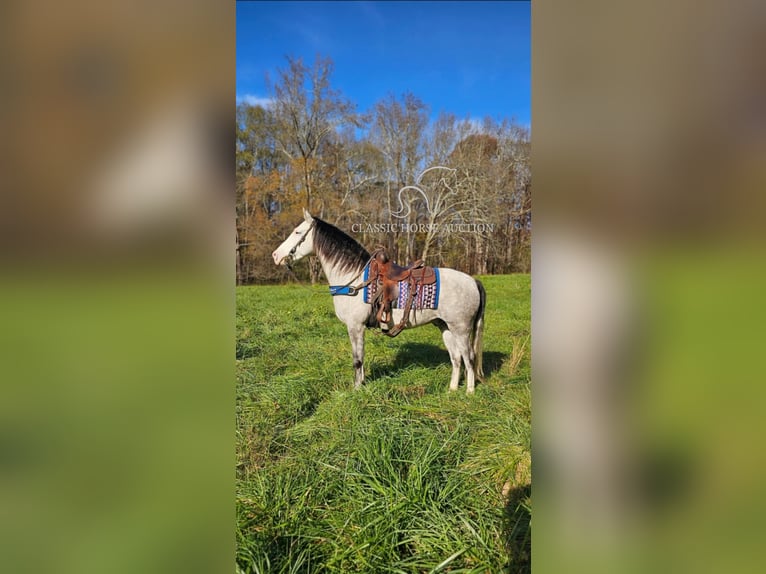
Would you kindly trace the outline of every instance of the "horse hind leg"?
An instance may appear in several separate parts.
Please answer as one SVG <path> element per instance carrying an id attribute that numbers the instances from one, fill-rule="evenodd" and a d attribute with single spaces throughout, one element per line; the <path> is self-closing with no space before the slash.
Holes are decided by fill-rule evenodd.
<path id="1" fill-rule="evenodd" d="M 472 346 L 470 342 L 470 335 L 466 332 L 458 335 L 454 335 L 454 343 L 465 366 L 466 374 L 466 394 L 473 394 L 475 389 L 475 381 L 476 377 L 475 366 L 475 354 Z"/>
<path id="2" fill-rule="evenodd" d="M 449 390 L 454 392 L 458 389 L 461 367 L 461 354 L 459 348 L 456 343 L 455 337 L 451 331 L 445 327 L 442 330 L 442 335 L 444 342 L 449 354 L 452 366 L 452 373 L 450 381 Z"/>

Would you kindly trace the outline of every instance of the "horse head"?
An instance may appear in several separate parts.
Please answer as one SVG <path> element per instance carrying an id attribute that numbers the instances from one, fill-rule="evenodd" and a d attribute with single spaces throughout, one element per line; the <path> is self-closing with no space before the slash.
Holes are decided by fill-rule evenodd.
<path id="1" fill-rule="evenodd" d="M 304 221 L 293 230 L 287 238 L 272 254 L 275 264 L 279 265 L 282 264 L 288 266 L 313 252 L 313 243 L 314 219 L 305 208 L 303 209 Z"/>

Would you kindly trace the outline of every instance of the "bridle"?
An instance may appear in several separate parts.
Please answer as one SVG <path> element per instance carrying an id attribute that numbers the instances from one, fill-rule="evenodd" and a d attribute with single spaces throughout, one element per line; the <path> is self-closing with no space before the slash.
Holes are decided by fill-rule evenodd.
<path id="1" fill-rule="evenodd" d="M 360 272 L 346 284 L 342 286 L 330 286 L 330 291 L 331 295 L 354 295 L 378 277 L 372 277 L 358 286 L 351 286 L 357 278 L 372 261 L 381 250 L 381 246 L 374 251 Z M 293 271 L 292 266 L 295 254 L 298 248 L 305 240 L 309 233 L 315 226 L 316 220 L 313 220 L 310 226 L 298 241 L 290 250 L 285 258 L 285 266 L 291 276 L 300 284 L 300 281 Z"/>
<path id="2" fill-rule="evenodd" d="M 288 254 L 285 258 L 285 265 L 288 270 L 292 273 L 292 262 L 293 264 L 295 254 L 298 248 L 305 240 L 309 233 L 315 226 L 315 220 L 312 220 L 312 223 L 306 231 L 298 241 L 291 249 Z"/>

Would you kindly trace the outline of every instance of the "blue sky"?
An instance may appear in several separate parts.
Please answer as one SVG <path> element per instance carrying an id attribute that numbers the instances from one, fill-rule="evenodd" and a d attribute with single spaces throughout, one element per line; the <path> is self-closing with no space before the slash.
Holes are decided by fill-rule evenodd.
<path id="1" fill-rule="evenodd" d="M 312 64 L 317 53 L 331 58 L 336 66 L 331 83 L 358 106 L 359 111 L 368 110 L 376 101 L 390 93 L 397 95 L 409 90 L 430 106 L 433 118 L 441 110 L 478 119 L 488 115 L 495 118 L 512 118 L 524 125 L 530 125 L 530 2 L 487 2 L 331 2 L 260 1 L 237 3 L 237 98 L 257 102 L 268 97 L 264 74 L 286 66 L 285 55 L 300 57 Z"/>

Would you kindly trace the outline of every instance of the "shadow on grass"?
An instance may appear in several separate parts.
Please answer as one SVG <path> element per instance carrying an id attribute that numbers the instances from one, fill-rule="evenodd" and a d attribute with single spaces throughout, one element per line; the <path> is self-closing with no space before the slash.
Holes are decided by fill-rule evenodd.
<path id="1" fill-rule="evenodd" d="M 392 362 L 371 365 L 368 381 L 394 375 L 407 368 L 414 365 L 424 367 L 437 367 L 445 365 L 451 367 L 449 354 L 445 348 L 431 344 L 407 342 L 400 346 Z M 483 351 L 483 365 L 485 376 L 488 377 L 499 368 L 508 357 L 508 353 L 504 353 L 492 351 Z"/>
<path id="2" fill-rule="evenodd" d="M 503 536 L 508 554 L 508 562 L 503 571 L 508 574 L 526 574 L 531 572 L 531 533 L 530 528 L 531 516 L 528 504 L 531 494 L 531 483 L 523 486 L 513 488 L 508 494 L 504 510 L 504 517 Z"/>

